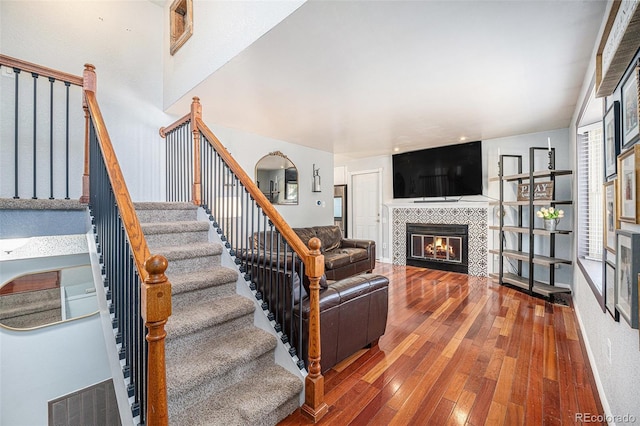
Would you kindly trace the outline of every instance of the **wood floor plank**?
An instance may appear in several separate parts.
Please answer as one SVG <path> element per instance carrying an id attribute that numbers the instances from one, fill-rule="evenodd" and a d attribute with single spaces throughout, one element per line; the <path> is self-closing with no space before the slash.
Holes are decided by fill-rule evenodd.
<path id="1" fill-rule="evenodd" d="M 464 424 L 472 426 L 487 425 L 574 425 L 576 412 L 603 413 L 573 308 L 548 302 L 492 282 L 482 277 L 471 277 L 461 274 L 379 263 L 375 271 L 390 278 L 387 331 L 376 346 L 358 352 L 325 373 L 325 401 L 329 406 L 329 412 L 318 425 L 427 425 Z M 310 424 L 298 410 L 279 424 L 284 425 Z"/>

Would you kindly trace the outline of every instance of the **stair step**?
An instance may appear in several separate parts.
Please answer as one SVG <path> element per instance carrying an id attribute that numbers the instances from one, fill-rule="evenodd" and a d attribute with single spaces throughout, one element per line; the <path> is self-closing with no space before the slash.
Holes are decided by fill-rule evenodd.
<path id="1" fill-rule="evenodd" d="M 228 426 L 263 425 L 276 424 L 298 407 L 298 396 L 302 389 L 302 381 L 278 365 L 272 365 L 262 370 L 259 375 L 250 377 L 196 404 L 170 416 L 170 423 L 176 425 L 187 424 L 191 426 L 197 425 Z"/>
<path id="2" fill-rule="evenodd" d="M 154 248 L 153 253 L 165 256 L 169 262 L 167 274 L 176 275 L 180 273 L 186 273 L 199 270 L 208 270 L 215 266 L 220 265 L 220 255 L 222 252 L 222 245 L 214 243 L 194 243 L 182 246 L 167 246 Z"/>
<path id="3" fill-rule="evenodd" d="M 181 344 L 198 344 L 203 337 L 213 333 L 217 336 L 223 336 L 243 327 L 253 326 L 253 313 L 256 305 L 250 299 L 236 294 L 231 296 L 218 298 L 212 301 L 203 301 L 199 303 L 175 308 L 166 325 L 167 337 L 167 352 L 171 352 Z"/>
<path id="4" fill-rule="evenodd" d="M 221 337 L 213 337 L 209 336 L 199 341 L 198 346 L 184 345 L 175 348 L 167 363 L 167 388 L 169 404 L 171 412 L 179 411 L 182 406 L 194 404 L 205 399 L 211 394 L 223 392 L 228 387 L 251 376 L 259 375 L 261 367 L 273 361 L 277 340 L 273 335 L 255 327 L 245 328 Z"/>
<path id="5" fill-rule="evenodd" d="M 174 309 L 178 309 L 184 305 L 192 305 L 200 301 L 209 300 L 236 294 L 236 283 L 239 275 L 237 271 L 233 269 L 221 266 L 213 269 L 174 275 L 168 274 L 168 277 L 172 285 L 172 297 Z"/>
<path id="6" fill-rule="evenodd" d="M 188 221 L 192 221 L 196 220 L 198 207 L 190 203 L 173 203 L 151 202 L 138 202 L 134 204 L 138 218 L 141 223 L 155 222 Z"/>
<path id="7" fill-rule="evenodd" d="M 199 243 L 208 242 L 209 223 L 201 221 L 182 221 L 180 222 L 154 222 L 142 223 L 141 226 L 148 245 L 152 248 L 179 245 L 185 245 L 193 243 Z"/>

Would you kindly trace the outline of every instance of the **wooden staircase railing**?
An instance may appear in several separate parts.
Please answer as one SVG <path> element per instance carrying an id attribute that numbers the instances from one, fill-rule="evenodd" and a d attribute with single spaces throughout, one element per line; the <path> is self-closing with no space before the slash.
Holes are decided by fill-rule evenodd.
<path id="1" fill-rule="evenodd" d="M 47 191 L 39 185 L 37 174 L 49 171 L 48 181 L 49 199 L 61 198 L 61 189 L 54 189 L 54 181 L 60 177 L 56 171 L 61 168 L 54 163 L 54 154 L 62 150 L 59 146 L 61 138 L 64 142 L 65 174 L 64 199 L 70 199 L 69 177 L 70 169 L 70 151 L 72 151 L 70 129 L 76 123 L 70 123 L 69 107 L 71 86 L 82 88 L 91 83 L 86 76 L 78 76 L 46 67 L 9 56 L 0 54 L 0 66 L 12 70 L 14 81 L 14 106 L 13 129 L 14 143 L 13 150 L 14 162 L 13 166 L 14 176 L 14 199 L 24 198 L 27 187 L 32 186 L 31 198 L 35 200 Z M 25 90 L 20 88 L 20 75 L 30 74 L 32 82 L 27 89 L 32 91 L 26 100 L 33 103 L 33 114 L 26 118 L 22 118 L 20 105 L 23 100 L 19 95 Z M 82 194 L 79 201 L 88 203 L 88 164 L 85 156 Z M 38 95 L 39 82 L 44 82 L 46 79 L 49 84 L 49 94 L 48 105 L 40 106 L 43 101 Z M 32 168 L 32 185 L 28 185 L 20 182 L 23 169 Z M 47 134 L 37 133 L 40 126 L 39 118 L 44 115 L 46 111 L 49 128 Z M 48 170 L 43 169 L 39 156 L 49 151 Z M 54 83 L 61 83 L 65 86 L 64 95 L 54 95 Z M 57 115 L 55 107 L 60 103 L 64 103 L 65 112 Z M 85 130 L 89 129 L 86 113 L 86 105 L 82 104 L 85 109 Z M 27 147 L 23 140 L 30 139 L 32 146 Z M 28 127 L 20 125 L 28 120 L 32 121 Z M 89 134 L 85 131 L 85 152 Z M 57 127 L 65 129 L 62 133 L 56 130 Z M 2 174 L 4 179 L 11 179 L 8 175 Z M 64 121 L 64 125 L 58 121 Z"/>
<path id="2" fill-rule="evenodd" d="M 321 419 L 329 410 L 324 400 L 324 378 L 321 373 L 321 345 L 319 301 L 320 280 L 324 273 L 324 257 L 320 251 L 321 242 L 316 238 L 312 238 L 307 245 L 302 241 L 262 192 L 202 120 L 202 111 L 199 99 L 194 97 L 190 112 L 169 126 L 160 129 L 160 135 L 168 140 L 167 155 L 174 155 L 182 160 L 191 162 L 191 165 L 168 164 L 169 172 L 175 174 L 175 179 L 167 184 L 167 198 L 176 201 L 187 201 L 187 197 L 195 204 L 207 208 L 231 254 L 236 256 L 236 262 L 247 279 L 251 271 L 277 268 L 275 278 L 271 275 L 269 284 L 257 288 L 256 297 L 263 300 L 263 309 L 272 308 L 277 311 L 273 316 L 277 332 L 280 325 L 284 333 L 293 333 L 297 326 L 298 334 L 302 333 L 302 302 L 299 303 L 299 324 L 293 324 L 293 312 L 289 311 L 291 325 L 281 324 L 286 321 L 287 313 L 277 313 L 287 298 L 275 291 L 276 295 L 262 294 L 272 288 L 281 289 L 272 281 L 279 281 L 281 276 L 292 277 L 296 271 L 308 276 L 309 284 L 308 371 L 305 381 L 305 402 L 301 409 L 304 414 L 315 422 Z M 247 241 L 254 239 L 256 234 L 262 235 L 262 248 L 258 247 L 256 256 L 253 244 L 249 248 Z M 259 212 L 256 219 L 253 213 L 246 212 L 254 207 L 266 218 L 262 229 Z M 298 271 L 295 263 L 296 256 L 303 263 Z M 240 211 L 244 213 L 245 219 L 237 219 Z M 293 295 L 287 302 L 293 307 Z M 169 139 L 175 140 L 169 147 Z M 225 222 L 230 224 L 225 231 Z M 295 261 L 287 262 L 292 256 Z M 286 336 L 282 342 L 289 342 Z M 267 250 L 267 245 L 275 250 Z M 253 261 L 253 268 L 248 259 Z M 288 253 L 290 247 L 293 253 Z"/>
<path id="3" fill-rule="evenodd" d="M 168 265 L 167 260 L 161 255 L 151 256 L 139 222 L 97 101 L 95 91 L 96 77 L 93 65 L 87 65 L 84 74 L 84 90 L 89 122 L 88 130 L 90 143 L 87 156 L 91 175 L 91 187 L 90 202 L 97 229 L 102 229 L 98 236 L 103 247 L 102 253 L 106 266 L 106 274 L 116 317 L 124 351 L 123 357 L 134 371 L 127 371 L 134 386 L 130 391 L 140 407 L 133 407 L 134 414 L 140 414 L 140 423 L 150 425 L 167 425 L 168 421 L 164 340 L 166 335 L 164 327 L 171 312 L 171 285 L 164 273 Z M 128 258 L 133 259 L 132 269 L 122 265 Z M 100 176 L 99 167 L 104 167 L 105 177 Z M 148 329 L 145 344 L 144 331 L 145 325 Z M 123 318 L 117 318 L 119 310 Z"/>
<path id="4" fill-rule="evenodd" d="M 84 161 L 80 201 L 89 204 L 99 249 L 106 289 L 114 319 L 114 332 L 117 328 L 116 341 L 120 348 L 120 357 L 126 362 L 122 374 L 130 379 L 129 398 L 133 397 L 132 414 L 140 417 L 140 424 L 154 425 L 168 425 L 166 381 L 164 354 L 164 325 L 171 314 L 171 285 L 164 274 L 168 264 L 163 256 L 151 256 L 139 223 L 96 98 L 96 76 L 94 66 L 87 64 L 81 77 L 4 55 L 0 55 L 0 67 L 9 67 L 15 74 L 15 112 L 14 123 L 15 145 L 15 198 L 20 198 L 18 191 L 18 169 L 25 162 L 33 162 L 33 198 L 37 198 L 36 189 L 36 145 L 41 139 L 33 127 L 33 159 L 19 159 L 18 152 L 24 150 L 18 134 L 23 119 L 18 113 L 18 73 L 30 73 L 33 80 L 33 95 L 35 99 L 37 80 L 46 78 L 51 86 L 51 107 L 54 102 L 53 84 L 60 81 L 66 85 L 66 143 L 63 148 L 54 144 L 52 112 L 50 117 L 51 133 L 46 139 L 51 157 L 51 190 L 50 199 L 54 199 L 53 170 L 53 151 L 64 149 L 67 161 L 66 188 L 65 198 L 69 200 L 69 127 L 78 123 L 69 123 L 69 86 L 82 87 L 84 116 Z M 33 119 L 34 124 L 39 110 L 34 106 Z M 145 327 L 149 330 L 145 337 Z"/>

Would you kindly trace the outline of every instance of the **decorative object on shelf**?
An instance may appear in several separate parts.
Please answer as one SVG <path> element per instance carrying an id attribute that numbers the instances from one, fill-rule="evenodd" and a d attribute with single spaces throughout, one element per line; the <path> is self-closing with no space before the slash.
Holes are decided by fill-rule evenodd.
<path id="1" fill-rule="evenodd" d="M 534 190 L 533 200 L 551 200 L 553 196 L 554 184 L 552 181 L 546 181 L 544 182 L 537 182 L 533 184 Z M 529 201 L 530 197 L 530 189 L 531 185 L 528 183 L 518 184 L 517 201 Z"/>
<path id="2" fill-rule="evenodd" d="M 640 233 L 636 233 L 624 230 L 617 230 L 617 245 L 616 262 L 617 266 L 616 283 L 616 300 L 615 307 L 620 314 L 634 329 L 638 329 L 638 275 L 640 272 Z"/>
<path id="3" fill-rule="evenodd" d="M 556 209 L 552 207 L 547 208 L 543 207 L 536 213 L 537 217 L 544 219 L 544 229 L 548 231 L 554 232 L 558 223 L 560 219 L 564 217 L 564 211 Z"/>
<path id="4" fill-rule="evenodd" d="M 312 191 L 315 192 L 321 192 L 321 178 L 319 175 L 319 168 L 316 168 L 314 163 L 313 165 L 313 182 Z"/>
<path id="5" fill-rule="evenodd" d="M 619 320 L 619 313 L 616 309 L 616 272 L 615 265 L 608 261 L 606 261 L 605 264 L 604 278 L 605 286 L 605 303 L 606 309 L 614 319 L 617 323 Z"/>
<path id="6" fill-rule="evenodd" d="M 638 211 L 639 210 L 638 203 L 639 200 L 637 179 L 640 172 L 640 145 L 635 145 L 630 149 L 622 153 L 618 158 L 618 191 L 620 207 L 619 219 L 624 222 L 637 223 L 639 218 Z"/>
<path id="7" fill-rule="evenodd" d="M 552 150 L 550 137 L 548 137 L 548 169 L 551 170 L 555 169 L 555 149 L 553 149 Z"/>
<path id="8" fill-rule="evenodd" d="M 607 182 L 603 185 L 604 209 L 604 241 L 605 249 L 615 254 L 616 237 L 615 231 L 620 228 L 618 215 L 617 196 L 616 198 L 617 190 L 617 179 Z"/>
<path id="9" fill-rule="evenodd" d="M 617 157 L 620 153 L 620 105 L 618 101 L 615 101 L 608 110 L 604 118 L 604 151 L 605 173 L 605 180 L 613 176 L 617 173 Z"/>
<path id="10" fill-rule="evenodd" d="M 622 149 L 626 148 L 632 145 L 638 137 L 639 133 L 639 120 L 638 97 L 638 86 L 640 65 L 635 67 L 625 81 L 622 86 Z"/>

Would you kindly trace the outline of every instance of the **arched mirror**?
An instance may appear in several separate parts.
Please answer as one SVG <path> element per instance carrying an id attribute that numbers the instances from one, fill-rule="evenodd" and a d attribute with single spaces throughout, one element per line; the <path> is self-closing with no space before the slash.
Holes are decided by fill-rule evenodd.
<path id="1" fill-rule="evenodd" d="M 298 204 L 298 174 L 297 169 L 288 157 L 279 151 L 268 153 L 257 162 L 255 169 L 255 180 L 258 187 L 274 205 L 285 205 Z"/>

